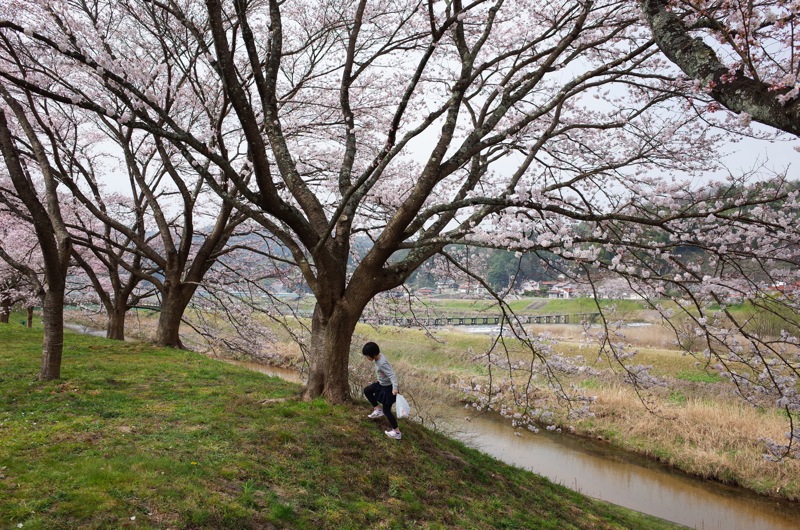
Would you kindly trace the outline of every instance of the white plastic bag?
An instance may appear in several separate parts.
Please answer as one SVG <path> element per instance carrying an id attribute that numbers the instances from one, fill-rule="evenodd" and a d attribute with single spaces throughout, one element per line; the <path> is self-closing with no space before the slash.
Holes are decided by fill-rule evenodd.
<path id="1" fill-rule="evenodd" d="M 401 394 L 396 394 L 396 414 L 398 418 L 404 418 L 410 416 L 410 406 L 408 402 Z"/>

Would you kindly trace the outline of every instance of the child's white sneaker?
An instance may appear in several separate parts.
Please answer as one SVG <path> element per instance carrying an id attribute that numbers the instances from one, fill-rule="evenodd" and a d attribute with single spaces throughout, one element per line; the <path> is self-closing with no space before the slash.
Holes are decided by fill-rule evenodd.
<path id="1" fill-rule="evenodd" d="M 385 434 L 389 437 L 394 439 L 399 440 L 402 438 L 402 433 L 395 430 L 390 430 L 392 431 L 385 431 Z"/>
<path id="2" fill-rule="evenodd" d="M 367 417 L 371 419 L 375 419 L 384 416 L 384 414 L 382 410 L 378 409 L 376 410 L 372 410 L 374 411 L 367 416 Z"/>

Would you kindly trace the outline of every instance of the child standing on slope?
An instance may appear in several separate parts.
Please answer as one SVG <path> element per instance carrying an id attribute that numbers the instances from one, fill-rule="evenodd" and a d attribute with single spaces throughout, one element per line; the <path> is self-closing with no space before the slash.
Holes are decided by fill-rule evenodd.
<path id="1" fill-rule="evenodd" d="M 381 354 L 379 346 L 373 342 L 367 342 L 362 349 L 362 353 L 375 364 L 375 369 L 378 381 L 367 386 L 364 390 L 364 394 L 375 409 L 368 416 L 371 420 L 385 416 L 392 427 L 392 431 L 384 431 L 387 436 L 397 440 L 401 440 L 402 434 L 398 427 L 398 423 L 391 409 L 396 400 L 398 392 L 398 384 L 397 377 L 391 365 L 385 356 Z"/>

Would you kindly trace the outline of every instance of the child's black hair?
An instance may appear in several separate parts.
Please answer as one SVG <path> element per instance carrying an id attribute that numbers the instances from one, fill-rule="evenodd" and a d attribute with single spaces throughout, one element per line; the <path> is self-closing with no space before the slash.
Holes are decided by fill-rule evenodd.
<path id="1" fill-rule="evenodd" d="M 377 357 L 380 353 L 380 349 L 378 345 L 374 342 L 368 342 L 363 346 L 362 350 L 362 354 L 371 358 Z"/>

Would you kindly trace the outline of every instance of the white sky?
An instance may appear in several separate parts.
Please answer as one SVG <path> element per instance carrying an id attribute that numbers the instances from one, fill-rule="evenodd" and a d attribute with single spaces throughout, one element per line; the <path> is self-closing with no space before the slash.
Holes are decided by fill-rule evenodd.
<path id="1" fill-rule="evenodd" d="M 766 162 L 768 168 L 781 171 L 790 166 L 789 176 L 793 180 L 800 179 L 800 153 L 796 149 L 800 149 L 800 139 L 770 142 L 756 139 L 746 138 L 734 144 L 730 144 L 726 149 L 731 152 L 723 159 L 732 171 L 748 170 L 759 162 Z"/>
<path id="2" fill-rule="evenodd" d="M 781 140 L 775 140 L 771 141 L 745 137 L 741 137 L 738 141 L 725 145 L 720 153 L 721 160 L 731 173 L 737 176 L 755 170 L 762 166 L 765 174 L 769 176 L 770 170 L 780 174 L 788 168 L 788 176 L 790 180 L 800 180 L 800 138 L 794 138 L 786 133 Z M 130 194 L 128 177 L 121 171 L 117 177 L 108 177 L 107 184 L 110 191 L 117 191 L 124 194 Z M 423 147 L 414 158 L 423 164 L 429 153 L 430 145 L 423 140 L 436 132 L 435 127 L 430 131 L 422 135 L 422 140 L 417 139 Z M 709 171 L 707 176 L 709 180 L 722 180 L 727 175 Z M 753 129 L 763 131 L 770 131 L 768 127 L 752 122 Z M 411 149 L 414 150 L 412 141 Z"/>

